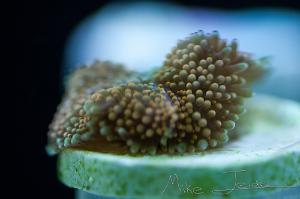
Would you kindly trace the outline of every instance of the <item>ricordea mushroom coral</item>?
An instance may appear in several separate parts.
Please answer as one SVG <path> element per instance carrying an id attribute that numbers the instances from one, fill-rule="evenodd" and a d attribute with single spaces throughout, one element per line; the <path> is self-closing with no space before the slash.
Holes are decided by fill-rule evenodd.
<path id="1" fill-rule="evenodd" d="M 239 52 L 237 48 L 237 41 L 233 40 L 229 46 L 224 39 L 220 39 L 217 30 L 210 34 L 205 34 L 200 31 L 183 40 L 178 42 L 177 46 L 167 56 L 163 66 L 155 76 L 155 83 L 164 85 L 164 88 L 172 93 L 172 100 L 175 102 L 179 101 L 179 118 L 177 126 L 179 137 L 185 138 L 189 143 L 197 143 L 201 149 L 206 149 L 208 146 L 213 147 L 228 141 L 228 131 L 233 129 L 241 114 L 245 111 L 243 104 L 244 98 L 252 96 L 252 92 L 250 88 L 250 83 L 262 76 L 264 69 L 259 61 L 255 61 L 248 54 Z"/>
<path id="2" fill-rule="evenodd" d="M 249 84 L 261 76 L 264 70 L 260 62 L 252 59 L 250 55 L 238 51 L 236 39 L 228 45 L 225 40 L 219 38 L 219 34 L 215 31 L 209 35 L 200 31 L 180 41 L 167 57 L 164 64 L 150 80 L 143 82 L 130 82 L 122 85 L 114 86 L 112 82 L 120 77 L 129 77 L 128 73 L 123 70 L 120 75 L 112 78 L 106 78 L 109 82 L 104 82 L 100 76 L 107 77 L 103 69 L 95 67 L 84 69 L 74 74 L 70 81 L 66 102 L 70 101 L 69 108 L 61 107 L 50 128 L 50 145 L 56 149 L 80 144 L 84 146 L 85 141 L 100 137 L 105 139 L 108 144 L 115 141 L 127 146 L 130 153 L 179 153 L 201 151 L 219 146 L 225 143 L 229 140 L 228 132 L 234 129 L 239 117 L 245 110 L 243 103 L 244 99 L 253 95 Z M 115 73 L 108 73 L 113 76 Z"/>
<path id="3" fill-rule="evenodd" d="M 118 83 L 123 83 L 121 82 L 128 81 L 134 74 L 134 72 L 126 70 L 123 65 L 119 64 L 114 64 L 108 61 L 104 62 L 97 61 L 90 66 L 83 66 L 80 68 L 67 78 L 66 92 L 70 93 L 74 93 L 79 94 L 77 93 L 92 92 L 89 90 L 97 90 L 105 88 L 109 88 Z"/>
<path id="4" fill-rule="evenodd" d="M 85 97 L 99 89 L 108 88 L 120 83 L 127 81 L 132 78 L 136 74 L 132 71 L 127 71 L 122 65 L 118 64 L 114 64 L 110 62 L 101 62 L 97 61 L 90 66 L 84 66 L 78 69 L 67 77 L 66 87 L 66 91 L 61 103 L 58 107 L 56 113 L 52 122 L 49 127 L 48 137 L 50 143 L 47 148 L 48 148 L 50 153 L 57 151 L 57 148 L 63 148 L 61 147 L 72 145 L 78 137 L 76 134 L 74 137 L 75 130 L 83 134 L 85 129 L 86 129 L 83 121 L 83 117 L 81 109 L 81 106 L 84 101 Z M 78 116 L 79 119 L 77 123 L 74 123 L 75 127 L 70 125 L 73 120 L 70 119 Z M 69 129 L 73 127 L 72 130 Z M 81 137 L 84 139 L 84 136 Z"/>

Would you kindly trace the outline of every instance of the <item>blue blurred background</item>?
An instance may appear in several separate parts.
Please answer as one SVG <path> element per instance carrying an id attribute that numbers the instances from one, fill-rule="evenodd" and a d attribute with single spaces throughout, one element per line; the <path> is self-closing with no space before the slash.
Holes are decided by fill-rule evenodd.
<path id="1" fill-rule="evenodd" d="M 255 86 L 255 92 L 271 94 L 300 101 L 300 64 L 299 60 L 300 56 L 300 13 L 282 8 L 258 8 L 230 11 L 200 7 L 185 7 L 174 4 L 150 3 L 133 3 L 129 4 L 113 3 L 105 6 L 98 11 L 93 13 L 79 24 L 71 35 L 66 46 L 64 67 L 68 69 L 84 64 L 90 64 L 96 60 L 111 60 L 111 61 L 124 64 L 129 68 L 140 71 L 144 71 L 152 67 L 161 65 L 165 56 L 176 43 L 176 41 L 200 29 L 209 32 L 217 29 L 220 33 L 221 37 L 231 40 L 237 38 L 239 42 L 239 47 L 241 51 L 252 53 L 254 57 L 258 58 L 266 56 L 269 57 L 270 64 L 267 64 L 271 71 L 266 78 Z"/>

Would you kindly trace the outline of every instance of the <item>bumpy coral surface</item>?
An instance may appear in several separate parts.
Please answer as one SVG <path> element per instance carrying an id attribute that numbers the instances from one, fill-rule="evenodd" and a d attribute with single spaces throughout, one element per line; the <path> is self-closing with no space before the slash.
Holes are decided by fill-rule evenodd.
<path id="1" fill-rule="evenodd" d="M 201 151 L 223 145 L 229 140 L 228 133 L 234 128 L 240 116 L 245 110 L 243 106 L 244 99 L 253 95 L 249 85 L 261 76 L 264 70 L 259 61 L 253 60 L 249 54 L 238 52 L 236 39 L 229 44 L 219 37 L 217 31 L 207 35 L 200 31 L 178 42 L 177 46 L 167 56 L 163 65 L 157 72 L 152 79 L 146 82 L 131 82 L 114 87 L 114 81 L 119 78 L 130 77 L 129 73 L 120 67 L 117 71 L 108 68 L 104 69 L 99 62 L 97 67 L 82 69 L 73 75 L 69 81 L 66 100 L 61 106 L 50 128 L 50 145 L 59 150 L 65 147 L 77 145 L 84 145 L 85 141 L 100 137 L 105 139 L 107 143 L 116 142 L 126 145 L 130 153 L 179 153 Z"/>
<path id="2" fill-rule="evenodd" d="M 90 66 L 83 66 L 76 71 L 68 77 L 68 80 L 66 86 L 66 90 L 69 94 L 73 93 L 77 94 L 81 93 L 92 92 L 104 88 L 109 88 L 116 84 L 128 81 L 129 78 L 133 76 L 134 72 L 126 70 L 123 65 L 117 64 L 112 63 L 107 61 L 105 62 L 96 61 L 95 63 Z"/>
<path id="3" fill-rule="evenodd" d="M 70 126 L 70 119 L 75 117 L 84 118 L 80 116 L 83 112 L 80 112 L 82 104 L 87 96 L 99 89 L 108 88 L 121 83 L 133 77 L 135 73 L 127 70 L 121 65 L 114 64 L 110 62 L 102 62 L 96 61 L 95 63 L 89 66 L 85 66 L 78 69 L 67 77 L 66 88 L 65 94 L 60 105 L 58 106 L 57 111 L 52 122 L 49 127 L 48 137 L 49 139 L 49 147 L 52 150 L 57 151 L 57 149 L 74 144 L 76 139 L 80 140 L 76 134 L 74 138 L 75 130 L 71 131 L 70 132 L 70 128 L 74 126 Z M 79 120 L 81 126 L 75 122 L 75 129 L 83 134 L 87 130 L 84 125 L 82 120 Z M 73 137 L 73 141 L 69 143 L 72 139 Z M 83 138 L 84 141 L 84 135 Z"/>

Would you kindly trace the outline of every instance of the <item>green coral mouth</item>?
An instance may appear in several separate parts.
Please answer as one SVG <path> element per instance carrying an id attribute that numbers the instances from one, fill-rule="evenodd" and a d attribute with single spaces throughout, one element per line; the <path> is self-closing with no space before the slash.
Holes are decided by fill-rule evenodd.
<path id="1" fill-rule="evenodd" d="M 211 151 L 199 152 L 187 155 L 160 155 L 152 156 L 146 155 L 138 157 L 126 155 L 96 152 L 87 149 L 69 148 L 65 149 L 59 154 L 58 169 L 58 175 L 61 181 L 68 186 L 103 196 L 131 198 L 251 198 L 288 190 L 300 189 L 300 105 L 291 101 L 267 96 L 257 95 L 246 104 L 248 111 L 243 117 L 239 126 L 236 130 L 240 136 L 237 141 L 233 141 L 221 148 Z"/>

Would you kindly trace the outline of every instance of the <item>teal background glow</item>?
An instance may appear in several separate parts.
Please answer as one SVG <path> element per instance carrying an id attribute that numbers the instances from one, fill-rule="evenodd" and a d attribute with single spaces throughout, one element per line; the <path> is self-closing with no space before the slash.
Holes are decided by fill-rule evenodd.
<path id="1" fill-rule="evenodd" d="M 84 20 L 74 31 L 69 40 L 66 46 L 65 55 L 65 69 L 72 69 L 77 66 L 84 64 L 90 64 L 95 60 L 110 60 L 114 62 L 125 64 L 128 67 L 140 71 L 144 71 L 152 67 L 161 65 L 167 52 L 175 45 L 177 40 L 186 36 L 200 29 L 209 32 L 217 29 L 220 33 L 221 37 L 229 40 L 237 38 L 239 42 L 239 50 L 252 53 L 257 58 L 265 56 L 270 56 L 270 74 L 255 87 L 255 91 L 271 94 L 300 101 L 300 64 L 299 60 L 300 54 L 300 13 L 295 11 L 275 9 L 255 9 L 239 11 L 234 11 L 212 10 L 201 8 L 187 8 L 174 5 L 149 3 L 141 3 L 139 4 L 112 4 L 105 7 Z"/>

